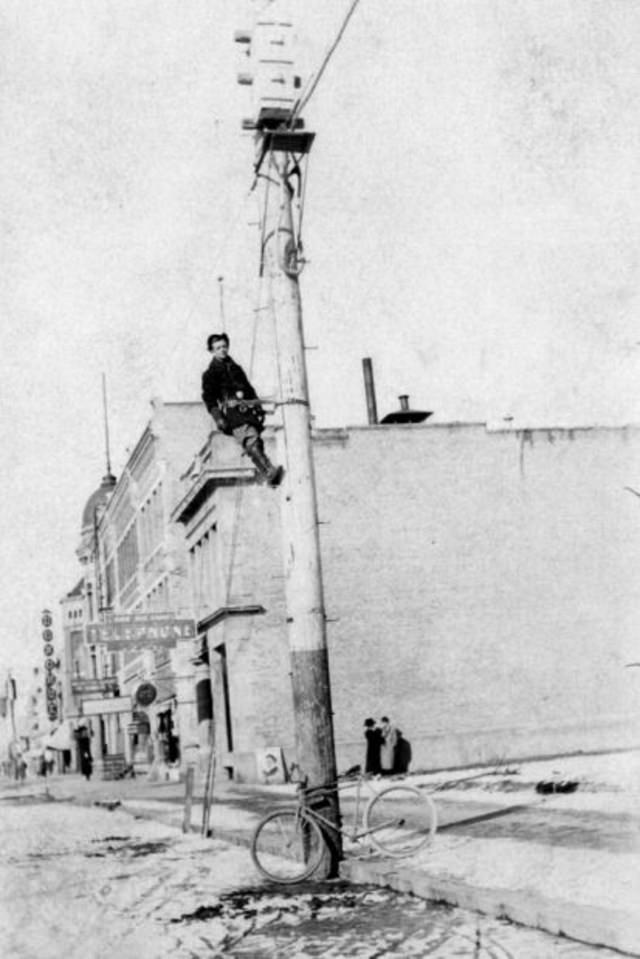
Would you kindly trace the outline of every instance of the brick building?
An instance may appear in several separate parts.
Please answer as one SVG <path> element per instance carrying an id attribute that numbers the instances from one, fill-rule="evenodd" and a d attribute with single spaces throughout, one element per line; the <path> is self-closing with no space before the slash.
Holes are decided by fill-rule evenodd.
<path id="1" fill-rule="evenodd" d="M 640 743 L 637 676 L 624 665 L 638 656 L 640 527 L 640 428 L 488 430 L 484 424 L 427 425 L 383 425 L 316 431 L 314 440 L 333 703 L 339 767 L 363 758 L 363 718 L 388 713 L 412 743 L 413 768 L 432 768 L 562 752 L 617 747 Z M 260 777 L 260 750 L 279 747 L 292 759 L 293 728 L 283 592 L 279 492 L 258 486 L 232 440 L 214 433 L 192 465 L 173 515 L 184 527 L 195 610 L 210 661 L 217 743 L 223 766 L 239 780 Z"/>
<path id="2" fill-rule="evenodd" d="M 99 528 L 99 560 L 101 603 L 107 616 L 146 613 L 185 617 L 191 615 L 191 596 L 187 585 L 183 538 L 170 519 L 170 509 L 178 494 L 181 471 L 193 451 L 201 445 L 210 429 L 210 421 L 201 403 L 165 403 L 158 399 L 152 401 L 153 415 L 131 453 L 101 520 Z M 126 726 L 125 747 L 126 759 L 141 769 L 157 768 L 180 760 L 183 748 L 193 744 L 195 736 L 193 641 L 170 648 L 160 647 L 116 653 L 120 695 L 134 697 L 134 710 L 122 719 Z M 144 682 L 152 684 L 156 692 L 155 701 L 143 707 L 135 703 L 136 689 Z"/>
<path id="3" fill-rule="evenodd" d="M 91 578 L 82 577 L 70 592 L 60 600 L 63 632 L 63 654 L 61 658 L 61 669 L 63 692 L 63 718 L 62 727 L 68 731 L 71 754 L 71 768 L 76 771 L 80 770 L 79 739 L 90 738 L 92 730 L 91 722 L 83 720 L 82 709 L 83 689 L 92 681 L 96 681 L 96 688 L 100 689 L 96 678 L 104 673 L 97 649 L 89 647 L 85 641 L 85 622 L 93 618 L 93 596 L 91 588 Z M 107 494 L 107 487 L 101 487 L 104 496 L 92 495 L 83 514 L 83 529 L 93 528 L 93 511 L 97 502 L 104 506 Z M 88 540 L 83 537 L 80 555 L 85 557 Z M 85 524 L 87 515 L 91 519 Z"/>
<path id="4" fill-rule="evenodd" d="M 181 469 L 207 436 L 211 423 L 201 403 L 166 403 L 154 399 L 150 421 L 133 449 L 118 482 L 111 476 L 106 490 L 105 481 L 88 502 L 83 513 L 81 541 L 78 551 L 84 574 L 80 583 L 62 602 L 68 616 L 72 617 L 65 629 L 65 673 L 74 728 L 88 728 L 96 773 L 102 774 L 101 764 L 111 767 L 132 763 L 142 772 L 180 759 L 182 745 L 191 744 L 195 737 L 193 641 L 178 643 L 175 648 L 109 650 L 102 641 L 90 642 L 96 627 L 120 616 L 143 613 L 190 617 L 191 599 L 186 577 L 183 536 L 170 519 L 170 507 L 178 495 Z M 144 682 L 153 684 L 155 700 L 143 709 L 135 703 L 136 690 Z M 132 708 L 119 710 L 115 697 L 127 703 L 132 696 Z M 103 713 L 96 714 L 96 700 L 108 700 Z"/>

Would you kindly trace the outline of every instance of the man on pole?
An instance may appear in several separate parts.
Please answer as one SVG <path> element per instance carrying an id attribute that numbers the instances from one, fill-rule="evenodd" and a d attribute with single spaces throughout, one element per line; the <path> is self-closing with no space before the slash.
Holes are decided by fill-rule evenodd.
<path id="1" fill-rule="evenodd" d="M 265 414 L 255 391 L 243 370 L 229 355 L 229 338 L 226 333 L 211 334 L 207 340 L 207 349 L 213 355 L 210 364 L 202 377 L 202 399 L 219 429 L 227 435 L 233 435 L 257 468 L 259 476 L 274 488 L 280 484 L 284 472 L 282 466 L 274 466 L 266 455 L 261 437 Z"/>

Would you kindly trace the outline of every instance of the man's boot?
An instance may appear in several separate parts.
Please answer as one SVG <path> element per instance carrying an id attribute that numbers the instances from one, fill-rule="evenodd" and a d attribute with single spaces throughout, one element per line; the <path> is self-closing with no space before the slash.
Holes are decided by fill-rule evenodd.
<path id="1" fill-rule="evenodd" d="M 284 472 L 283 467 L 272 464 L 265 452 L 262 440 L 259 439 L 252 445 L 246 448 L 247 454 L 251 459 L 258 471 L 260 478 L 264 480 L 272 487 L 277 487 L 281 482 Z"/>

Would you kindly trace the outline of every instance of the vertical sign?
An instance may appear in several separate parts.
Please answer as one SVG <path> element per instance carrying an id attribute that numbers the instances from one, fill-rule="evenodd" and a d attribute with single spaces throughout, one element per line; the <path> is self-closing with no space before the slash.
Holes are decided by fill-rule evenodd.
<path id="1" fill-rule="evenodd" d="M 43 646 L 45 669 L 45 681 L 47 712 L 49 720 L 53 722 L 58 719 L 58 681 L 56 673 L 59 663 L 53 658 L 55 650 L 53 645 L 54 635 L 52 629 L 53 619 L 50 610 L 44 609 L 41 616 Z"/>

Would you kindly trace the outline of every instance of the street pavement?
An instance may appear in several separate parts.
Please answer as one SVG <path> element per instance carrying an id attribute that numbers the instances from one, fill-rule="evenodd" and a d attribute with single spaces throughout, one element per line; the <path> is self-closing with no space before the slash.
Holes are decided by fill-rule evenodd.
<path id="1" fill-rule="evenodd" d="M 278 888 L 256 878 L 247 850 L 235 843 L 198 836 L 152 819 L 137 820 L 125 809 L 55 801 L 36 787 L 2 794 L 0 825 L 0 954 L 8 959 L 187 959 L 218 956 L 289 959 L 324 957 L 331 959 L 380 959 L 384 957 L 473 957 L 477 959 L 616 959 L 612 951 L 583 945 L 467 911 L 366 884 L 355 884 L 340 880 Z"/>
<path id="2" fill-rule="evenodd" d="M 631 752 L 598 756 L 565 757 L 537 763 L 521 763 L 484 769 L 409 776 L 409 780 L 432 795 L 439 810 L 440 829 L 430 846 L 411 859 L 390 861 L 369 854 L 365 848 L 342 863 L 342 876 L 354 883 L 373 884 L 427 900 L 472 909 L 496 922 L 501 917 L 574 940 L 575 955 L 590 955 L 587 944 L 605 946 L 630 955 L 640 956 L 640 802 L 640 753 Z M 176 783 L 151 784 L 144 780 L 87 783 L 75 775 L 29 783 L 19 788 L 24 794 L 49 792 L 52 797 L 86 806 L 117 801 L 132 816 L 180 829 L 183 821 L 184 784 Z M 233 841 L 237 852 L 249 844 L 251 833 L 261 816 L 292 799 L 292 786 L 243 786 L 218 780 L 210 820 L 215 841 Z M 577 782 L 574 793 L 537 793 L 538 782 Z M 192 808 L 192 829 L 198 829 L 203 809 L 197 795 Z M 247 849 L 239 853 L 252 871 Z M 11 795 L 11 787 L 0 795 Z"/>

